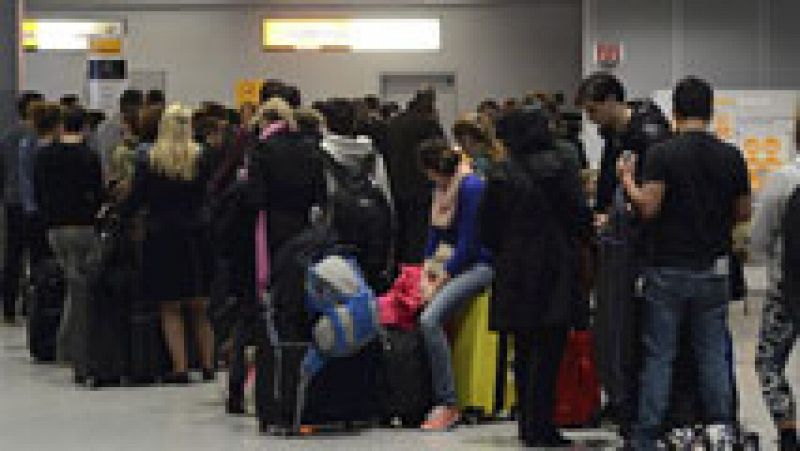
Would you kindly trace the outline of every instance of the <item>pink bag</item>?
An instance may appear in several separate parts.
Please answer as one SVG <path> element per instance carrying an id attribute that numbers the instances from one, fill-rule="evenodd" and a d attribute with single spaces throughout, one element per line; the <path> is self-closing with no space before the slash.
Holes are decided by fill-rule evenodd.
<path id="1" fill-rule="evenodd" d="M 258 211 L 255 234 L 256 258 L 256 292 L 259 297 L 263 296 L 266 292 L 269 284 L 270 266 L 270 262 L 267 235 L 267 215 L 265 211 Z M 274 134 L 287 128 L 288 124 L 284 121 L 279 121 L 273 123 L 264 129 L 260 137 L 261 141 L 265 141 Z"/>
<path id="2" fill-rule="evenodd" d="M 422 273 L 422 267 L 417 265 L 402 265 L 400 274 L 389 291 L 378 299 L 380 323 L 384 326 L 398 328 L 404 330 L 413 330 L 416 326 L 416 316 L 423 307 L 422 297 L 420 291 L 420 284 Z"/>
<path id="3" fill-rule="evenodd" d="M 259 299 L 266 293 L 269 284 L 270 266 L 270 262 L 267 238 L 267 221 L 266 212 L 262 210 L 258 212 L 255 231 L 256 283 L 256 293 Z"/>

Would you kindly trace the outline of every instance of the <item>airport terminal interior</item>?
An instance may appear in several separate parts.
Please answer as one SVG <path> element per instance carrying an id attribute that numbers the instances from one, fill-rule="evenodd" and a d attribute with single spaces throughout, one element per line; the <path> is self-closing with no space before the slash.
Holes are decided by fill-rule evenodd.
<path id="1" fill-rule="evenodd" d="M 800 371 L 800 142 L 800 2 L 796 0 L 0 0 L 0 385 L 0 450 L 505 450 L 524 449 L 732 451 L 798 451 Z"/>

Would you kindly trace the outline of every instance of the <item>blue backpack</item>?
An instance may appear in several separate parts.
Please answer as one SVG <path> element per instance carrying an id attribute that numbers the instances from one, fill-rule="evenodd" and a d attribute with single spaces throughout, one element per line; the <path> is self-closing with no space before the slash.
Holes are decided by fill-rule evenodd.
<path id="1" fill-rule="evenodd" d="M 355 259 L 333 255 L 324 258 L 310 267 L 306 277 L 306 307 L 308 312 L 318 317 L 312 331 L 313 344 L 307 353 L 304 362 L 305 373 L 311 375 L 316 374 L 324 366 L 326 359 L 353 356 L 376 338 L 380 327 L 375 294 L 367 284 Z"/>

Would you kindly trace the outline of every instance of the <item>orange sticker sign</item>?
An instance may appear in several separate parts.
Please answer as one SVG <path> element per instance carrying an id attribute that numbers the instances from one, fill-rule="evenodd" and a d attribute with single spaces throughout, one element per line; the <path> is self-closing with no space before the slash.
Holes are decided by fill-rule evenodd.
<path id="1" fill-rule="evenodd" d="M 237 107 L 241 107 L 245 103 L 251 103 L 257 105 L 260 103 L 260 93 L 263 82 L 262 80 L 241 80 L 237 82 L 235 89 L 235 100 Z"/>

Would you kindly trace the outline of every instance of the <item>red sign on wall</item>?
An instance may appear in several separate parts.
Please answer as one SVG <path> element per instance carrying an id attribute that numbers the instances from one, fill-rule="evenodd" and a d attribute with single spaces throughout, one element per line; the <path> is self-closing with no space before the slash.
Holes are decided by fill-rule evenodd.
<path id="1" fill-rule="evenodd" d="M 595 48 L 594 57 L 595 63 L 603 67 L 610 68 L 617 67 L 621 62 L 623 58 L 623 47 L 621 43 L 596 43 Z"/>

